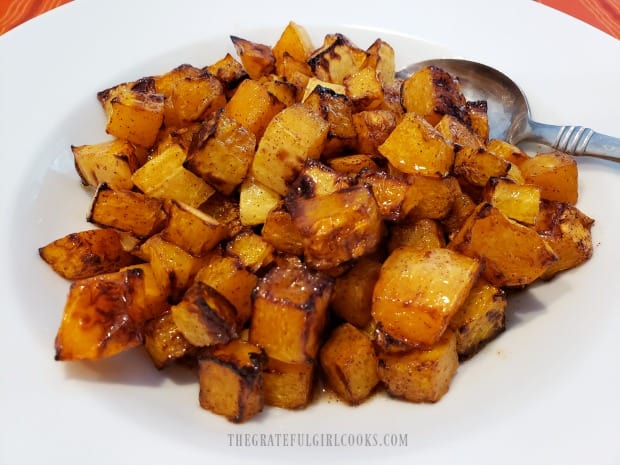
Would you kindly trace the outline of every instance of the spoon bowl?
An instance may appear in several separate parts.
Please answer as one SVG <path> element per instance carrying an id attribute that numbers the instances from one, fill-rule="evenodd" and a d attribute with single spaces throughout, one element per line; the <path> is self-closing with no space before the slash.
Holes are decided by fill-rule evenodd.
<path id="1" fill-rule="evenodd" d="M 398 72 L 395 77 L 404 80 L 423 67 L 433 65 L 444 70 L 459 80 L 466 99 L 470 101 L 483 100 L 487 102 L 490 131 L 490 138 L 502 139 L 514 145 L 529 142 L 539 143 L 572 155 L 595 157 L 620 162 L 620 139 L 605 135 L 581 126 L 557 126 L 533 121 L 526 96 L 516 83 L 503 73 L 485 64 L 462 59 L 432 59 L 410 65 Z"/>

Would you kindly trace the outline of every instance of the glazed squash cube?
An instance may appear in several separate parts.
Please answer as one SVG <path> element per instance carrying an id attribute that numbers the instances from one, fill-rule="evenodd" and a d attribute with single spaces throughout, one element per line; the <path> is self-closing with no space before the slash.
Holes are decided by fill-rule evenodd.
<path id="1" fill-rule="evenodd" d="M 126 140 L 134 144 L 144 147 L 151 147 L 156 140 L 164 118 L 164 96 L 155 92 L 154 81 L 150 77 L 133 83 L 125 83 L 98 93 L 97 97 L 102 104 L 107 118 L 106 132 L 120 139 Z"/>
<path id="2" fill-rule="evenodd" d="M 519 167 L 526 181 L 539 187 L 541 198 L 554 201 L 565 202 L 574 205 L 578 199 L 578 169 L 577 164 L 574 158 L 562 152 L 555 151 L 547 153 L 540 153 L 522 163 Z"/>
<path id="3" fill-rule="evenodd" d="M 143 283 L 143 275 L 137 270 L 98 275 L 94 277 L 76 281 L 72 283 L 66 302 L 60 326 L 55 339 L 56 360 L 92 360 L 108 357 L 142 344 L 141 329 L 129 315 L 129 307 L 134 304 L 134 296 L 144 292 Z"/>
<path id="4" fill-rule="evenodd" d="M 120 270 L 122 272 L 130 272 L 141 275 L 143 282 L 143 292 L 133 294 L 133 303 L 128 309 L 128 313 L 132 320 L 140 327 L 150 320 L 158 317 L 170 309 L 170 304 L 168 300 L 170 293 L 170 285 L 168 281 L 162 282 L 158 279 L 150 263 L 138 263 L 140 264 L 131 265 Z"/>
<path id="5" fill-rule="evenodd" d="M 281 361 L 272 357 L 268 357 L 263 373 L 263 391 L 265 404 L 282 408 L 291 409 L 298 409 L 307 406 L 311 400 L 313 395 L 315 375 L 316 370 L 314 362 L 308 362 L 290 363 Z"/>
<path id="6" fill-rule="evenodd" d="M 400 247 L 411 247 L 421 251 L 427 251 L 432 249 L 445 247 L 446 243 L 442 226 L 435 220 L 427 218 L 423 218 L 410 222 L 400 223 L 393 225 L 389 228 L 389 239 L 387 245 L 389 253 Z"/>
<path id="7" fill-rule="evenodd" d="M 115 190 L 129 190 L 133 188 L 132 174 L 138 167 L 138 160 L 134 146 L 130 143 L 121 139 L 116 139 L 112 141 L 89 145 L 75 146 L 71 147 L 74 157 L 76 169 L 81 178 L 84 185 L 95 187 L 103 183 Z"/>
<path id="8" fill-rule="evenodd" d="M 315 269 L 326 270 L 376 250 L 383 233 L 383 225 L 380 210 L 369 186 L 363 185 L 340 190 L 331 194 L 309 198 L 299 198 L 286 204 L 294 223 L 303 238 L 304 256 L 307 263 Z"/>
<path id="9" fill-rule="evenodd" d="M 492 285 L 482 278 L 476 282 L 464 303 L 451 320 L 449 327 L 453 329 L 456 337 L 457 352 L 460 360 L 468 359 L 474 355 L 488 342 L 505 330 L 505 313 L 507 305 L 506 293 L 501 289 Z"/>
<path id="10" fill-rule="evenodd" d="M 226 245 L 226 254 L 235 257 L 239 260 L 243 267 L 249 271 L 254 273 L 264 268 L 273 262 L 274 258 L 274 247 L 261 236 L 250 230 L 244 230 L 237 235 Z"/>
<path id="11" fill-rule="evenodd" d="M 403 213 L 403 204 L 407 193 L 409 189 L 409 185 L 406 180 L 392 176 L 384 171 L 376 171 L 366 170 L 358 175 L 356 178 L 357 183 L 369 185 L 379 208 L 381 216 L 384 220 L 395 221 L 401 218 Z"/>
<path id="12" fill-rule="evenodd" d="M 478 148 L 483 146 L 481 139 L 475 134 L 471 128 L 452 115 L 445 114 L 435 126 L 445 139 L 454 143 L 462 147 L 466 146 Z"/>
<path id="13" fill-rule="evenodd" d="M 477 258 L 485 263 L 483 274 L 484 278 L 492 284 L 498 287 L 509 286 L 521 286 L 529 284 L 538 278 L 557 260 L 557 256 L 541 236 L 533 229 L 509 219 L 497 208 L 488 203 L 481 203 L 474 211 L 449 244 L 449 248 L 470 257 Z"/>
<path id="14" fill-rule="evenodd" d="M 302 104 L 296 104 L 281 111 L 269 124 L 258 145 L 252 164 L 252 173 L 255 179 L 280 195 L 285 195 L 290 185 L 299 174 L 308 158 L 320 158 L 327 136 L 329 125 L 322 117 L 308 107 Z"/>
<path id="15" fill-rule="evenodd" d="M 278 206 L 281 200 L 281 195 L 253 177 L 254 176 L 248 176 L 241 185 L 239 192 L 239 211 L 241 224 L 244 226 L 255 226 L 265 223 L 270 211 Z"/>
<path id="16" fill-rule="evenodd" d="M 481 147 L 466 146 L 460 149 L 456 154 L 454 166 L 454 174 L 472 186 L 479 187 L 484 187 L 491 177 L 505 177 L 508 173 L 511 166 L 510 162 L 503 159 Z"/>
<path id="17" fill-rule="evenodd" d="M 307 60 L 314 48 L 310 37 L 306 30 L 300 25 L 290 21 L 285 28 L 273 48 L 272 52 L 277 64 L 282 61 L 286 54 L 298 61 L 303 62 Z"/>
<path id="18" fill-rule="evenodd" d="M 223 194 L 230 195 L 245 178 L 253 159 L 256 143 L 256 138 L 254 134 L 232 118 L 224 113 L 220 113 L 214 128 L 210 130 L 210 125 L 204 126 L 199 133 L 195 143 L 189 153 L 185 166 Z"/>
<path id="19" fill-rule="evenodd" d="M 328 339 L 321 348 L 319 359 L 329 387 L 341 398 L 350 404 L 356 405 L 368 398 L 379 381 L 377 370 L 377 358 L 371 340 L 365 333 L 348 323 L 344 323 L 333 331 Z"/>
<path id="20" fill-rule="evenodd" d="M 332 280 L 308 269 L 299 259 L 295 258 L 280 263 L 269 271 L 259 282 L 254 292 L 254 308 L 250 327 L 249 340 L 264 349 L 268 356 L 289 363 L 299 363 L 314 360 L 317 356 L 327 316 L 327 309 L 332 290 Z"/>
<path id="21" fill-rule="evenodd" d="M 380 109 L 369 111 L 360 111 L 352 115 L 352 120 L 357 136 L 357 143 L 356 148 L 359 153 L 373 155 L 379 155 L 378 147 L 382 145 L 397 125 L 398 121 L 397 115 L 393 111 Z"/>
<path id="22" fill-rule="evenodd" d="M 335 171 L 341 174 L 347 175 L 352 177 L 358 175 L 362 170 L 375 171 L 379 171 L 379 167 L 371 155 L 363 154 L 354 154 L 350 155 L 345 155 L 332 158 L 326 161 L 327 165 Z"/>
<path id="23" fill-rule="evenodd" d="M 406 111 L 416 113 L 428 121 L 432 126 L 436 125 L 445 114 L 452 115 L 465 124 L 470 126 L 470 119 L 466 107 L 466 100 L 462 93 L 460 85 L 456 79 L 441 68 L 431 65 L 420 69 L 403 82 L 401 90 L 401 102 Z"/>
<path id="24" fill-rule="evenodd" d="M 407 176 L 408 188 L 404 196 L 402 207 L 402 218 L 413 219 L 427 218 L 440 220 L 445 218 L 451 212 L 456 195 L 461 191 L 457 181 L 453 176 L 442 178 L 413 174 Z"/>
<path id="25" fill-rule="evenodd" d="M 380 39 L 376 39 L 366 51 L 368 55 L 366 60 L 364 66 L 374 69 L 383 87 L 388 88 L 394 84 L 395 80 L 395 53 L 393 47 L 388 43 Z"/>
<path id="26" fill-rule="evenodd" d="M 189 253 L 198 257 L 203 256 L 228 236 L 228 229 L 214 218 L 199 210 L 183 203 L 174 200 L 169 202 L 168 213 L 168 221 L 165 227 L 161 232 L 162 239 L 177 245 Z"/>
<path id="27" fill-rule="evenodd" d="M 491 203 L 509 218 L 528 225 L 533 225 L 536 221 L 539 210 L 540 198 L 540 190 L 538 186 L 527 184 L 518 184 L 511 180 L 504 178 L 491 178 L 483 190 L 483 200 Z"/>
<path id="28" fill-rule="evenodd" d="M 489 138 L 490 128 L 488 116 L 488 105 L 486 100 L 480 100 L 476 101 L 466 101 L 466 108 L 471 124 L 472 131 L 478 136 L 479 140 L 483 143 L 487 142 Z"/>
<path id="29" fill-rule="evenodd" d="M 197 76 L 187 76 L 177 82 L 172 91 L 170 100 L 176 117 L 175 120 L 179 122 L 181 126 L 185 126 L 192 122 L 205 118 L 221 108 L 226 104 L 226 99 L 223 86 L 218 79 L 207 72 L 202 72 Z"/>
<path id="30" fill-rule="evenodd" d="M 343 82 L 346 89 L 346 94 L 353 103 L 354 107 L 359 111 L 365 111 L 379 109 L 384 103 L 384 96 L 383 85 L 376 70 L 371 67 L 365 67 L 359 71 L 345 78 Z"/>
<path id="31" fill-rule="evenodd" d="M 254 42 L 235 36 L 230 36 L 232 42 L 245 70 L 251 79 L 257 79 L 261 77 L 272 73 L 275 68 L 275 59 L 270 46 Z"/>
<path id="32" fill-rule="evenodd" d="M 97 190 L 93 199 L 87 219 L 91 223 L 104 227 L 111 227 L 122 231 L 129 232 L 140 238 L 147 237 L 161 230 L 165 226 L 166 214 L 163 208 L 163 202 L 159 199 L 148 196 L 138 192 L 122 190 L 116 191 L 111 189 L 103 183 Z"/>
<path id="33" fill-rule="evenodd" d="M 441 399 L 448 391 L 459 365 L 456 347 L 456 338 L 453 331 L 447 330 L 442 336 L 432 347 L 424 349 L 415 349 L 408 352 L 396 353 L 378 352 L 378 371 L 379 377 L 386 387 L 387 392 L 392 396 L 416 403 L 426 402 L 433 403 Z"/>
<path id="34" fill-rule="evenodd" d="M 325 36 L 323 44 L 316 50 L 312 54 L 307 61 L 317 78 L 326 81 L 337 84 L 343 84 L 344 79 L 349 76 L 360 70 L 366 59 L 368 54 L 354 45 L 348 38 L 341 34 L 329 34 Z"/>
<path id="35" fill-rule="evenodd" d="M 213 288 L 197 280 L 187 291 L 179 303 L 171 307 L 171 313 L 174 323 L 186 340 L 195 346 L 202 347 L 226 343 L 238 337 L 239 327 L 237 323 L 237 317 L 236 310 L 228 300 Z"/>
<path id="36" fill-rule="evenodd" d="M 372 316 L 380 329 L 393 339 L 413 347 L 423 346 L 430 347 L 438 341 L 448 326 L 450 320 L 467 297 L 480 272 L 480 261 L 443 248 L 422 251 L 409 247 L 402 247 L 393 251 L 384 262 L 373 294 Z"/>
<path id="37" fill-rule="evenodd" d="M 182 64 L 165 73 L 158 75 L 153 78 L 154 82 L 155 91 L 164 96 L 164 124 L 167 128 L 180 127 L 182 123 L 173 104 L 173 94 L 176 87 L 179 82 L 187 78 L 191 79 L 198 77 L 201 73 L 200 69 L 188 64 Z"/>
<path id="38" fill-rule="evenodd" d="M 291 214 L 281 205 L 279 205 L 268 212 L 261 233 L 262 238 L 274 247 L 277 251 L 292 255 L 299 256 L 303 254 L 304 246 L 304 240 L 302 236 L 294 223 Z"/>
<path id="39" fill-rule="evenodd" d="M 488 151 L 505 160 L 515 165 L 519 166 L 530 158 L 525 152 L 518 147 L 505 141 L 498 139 L 492 139 L 487 142 L 486 147 Z"/>
<path id="40" fill-rule="evenodd" d="M 100 274 L 118 271 L 123 267 L 130 265 L 136 261 L 135 257 L 124 249 L 119 232 L 113 229 L 95 229 L 72 233 L 58 239 L 39 249 L 39 253 L 42 259 L 51 266 L 53 270 L 64 278 L 72 280 L 88 278 Z"/>
<path id="41" fill-rule="evenodd" d="M 235 59 L 229 52 L 224 57 L 212 64 L 207 66 L 205 69 L 208 73 L 216 77 L 223 85 L 226 97 L 229 98 L 233 95 L 236 88 L 242 81 L 248 78 L 247 73 L 240 62 Z"/>
<path id="42" fill-rule="evenodd" d="M 260 349 L 254 345 L 237 339 L 227 344 L 218 346 L 208 351 L 202 355 L 199 361 L 199 379 L 200 387 L 199 400 L 201 407 L 212 412 L 225 417 L 231 422 L 240 423 L 248 420 L 262 411 L 264 405 L 262 372 L 264 364 L 264 355 Z"/>
<path id="43" fill-rule="evenodd" d="M 422 117 L 414 113 L 407 113 L 398 124 L 383 143 L 378 147 L 378 151 L 396 168 L 404 173 L 417 173 L 429 176 L 436 176 L 443 177 L 449 173 L 454 161 L 454 148 L 452 144 L 445 140 L 441 134 Z"/>
<path id="44" fill-rule="evenodd" d="M 144 328 L 144 345 L 146 350 L 153 362 L 156 368 L 161 369 L 178 360 L 184 360 L 196 354 L 196 347 L 189 343 L 174 322 L 171 312 L 167 311 L 158 317 L 147 322 Z"/>

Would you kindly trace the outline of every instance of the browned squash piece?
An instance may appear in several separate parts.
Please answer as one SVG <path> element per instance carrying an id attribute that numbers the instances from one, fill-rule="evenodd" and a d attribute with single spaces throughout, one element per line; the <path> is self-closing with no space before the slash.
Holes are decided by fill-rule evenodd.
<path id="1" fill-rule="evenodd" d="M 264 349 L 269 356 L 288 363 L 299 363 L 314 360 L 317 356 L 327 316 L 327 309 L 332 290 L 332 280 L 308 269 L 299 259 L 295 258 L 280 263 L 269 271 L 259 282 L 254 293 L 254 309 L 250 327 L 249 340 Z"/>
<path id="2" fill-rule="evenodd" d="M 252 293 L 256 285 L 258 280 L 257 276 L 246 269 L 237 257 L 223 255 L 214 250 L 207 258 L 206 264 L 199 270 L 195 277 L 195 281 L 200 281 L 215 289 L 221 294 L 235 307 L 239 327 L 243 326 L 249 319 L 252 313 Z"/>
<path id="3" fill-rule="evenodd" d="M 122 272 L 130 272 L 142 275 L 143 283 L 143 292 L 133 294 L 133 304 L 128 308 L 128 313 L 132 320 L 140 327 L 150 320 L 158 317 L 170 309 L 170 304 L 168 300 L 170 293 L 170 286 L 168 281 L 164 282 L 159 281 L 150 263 L 138 263 L 140 264 L 131 265 L 120 270 Z"/>
<path id="4" fill-rule="evenodd" d="M 444 139 L 442 135 L 423 118 L 414 113 L 407 113 L 383 143 L 378 148 L 379 152 L 388 159 L 393 166 L 404 173 L 416 173 L 431 176 L 445 176 L 450 172 L 454 159 L 454 146 Z"/>
<path id="5" fill-rule="evenodd" d="M 399 223 L 394 225 L 389 228 L 389 239 L 387 245 L 389 253 L 397 249 L 404 246 L 414 248 L 420 251 L 427 251 L 432 249 L 445 247 L 446 243 L 442 226 L 435 220 L 427 218 L 422 218 L 411 222 Z"/>
<path id="6" fill-rule="evenodd" d="M 384 262 L 373 293 L 372 316 L 382 331 L 392 338 L 413 347 L 420 346 L 429 347 L 437 342 L 447 327 L 450 320 L 467 297 L 480 272 L 480 263 L 476 260 L 443 248 L 420 251 L 410 247 L 402 247 L 393 251 Z"/>
<path id="7" fill-rule="evenodd" d="M 370 339 L 365 333 L 348 323 L 344 323 L 335 329 L 321 348 L 319 357 L 320 363 L 328 385 L 337 395 L 348 403 L 354 405 L 359 404 L 368 398 L 379 381 L 377 370 L 377 358 L 374 348 Z"/>
<path id="8" fill-rule="evenodd" d="M 555 151 L 547 153 L 540 153 L 524 162 L 520 166 L 521 171 L 526 181 L 539 187 L 541 198 L 551 200 L 568 203 L 574 205 L 578 199 L 578 170 L 576 162 L 574 158 L 562 152 Z"/>
<path id="9" fill-rule="evenodd" d="M 126 140 L 134 144 L 145 147 L 151 147 L 156 140 L 164 118 L 164 96 L 155 92 L 154 80 L 150 78 L 145 78 L 135 82 L 126 83 L 98 92 L 97 97 L 102 104 L 107 118 L 106 132 L 120 139 Z"/>
<path id="10" fill-rule="evenodd" d="M 133 174 L 132 181 L 142 192 L 152 197 L 176 200 L 196 208 L 206 201 L 215 191 L 209 184 L 183 166 L 187 156 L 183 148 L 176 143 L 168 147 L 161 153 L 152 158 Z"/>
<path id="11" fill-rule="evenodd" d="M 545 241 L 535 230 L 507 218 L 499 209 L 488 203 L 481 203 L 448 245 L 449 248 L 468 256 L 479 259 L 485 263 L 483 274 L 484 278 L 496 287 L 511 286 L 523 286 L 529 284 L 538 278 L 557 260 L 557 256 Z"/>
<path id="12" fill-rule="evenodd" d="M 451 212 L 455 197 L 460 191 L 458 183 L 454 177 L 450 176 L 442 178 L 411 174 L 407 178 L 409 184 L 405 194 L 402 206 L 402 218 L 413 219 L 426 218 L 439 220 L 444 218 Z"/>
<path id="13" fill-rule="evenodd" d="M 297 89 L 296 95 L 297 101 L 302 101 L 304 93 L 309 81 L 313 78 L 313 73 L 311 68 L 305 61 L 301 61 L 294 58 L 287 52 L 285 51 L 281 59 L 276 61 L 276 74 L 282 78 L 287 82 L 295 86 Z"/>
<path id="14" fill-rule="evenodd" d="M 477 187 L 484 187 L 491 177 L 505 177 L 511 166 L 510 162 L 503 159 L 481 147 L 476 147 L 468 146 L 458 150 L 455 158 L 454 169 L 454 174 L 472 186 Z"/>
<path id="15" fill-rule="evenodd" d="M 324 81 L 331 82 L 337 84 L 342 84 L 345 78 L 360 70 L 367 57 L 367 52 L 356 47 L 348 38 L 341 34 L 329 34 L 325 36 L 324 41 L 321 47 L 314 51 L 307 61 L 316 77 Z"/>
<path id="16" fill-rule="evenodd" d="M 172 90 L 171 101 L 172 107 L 175 114 L 175 120 L 179 122 L 181 126 L 185 126 L 192 122 L 205 118 L 221 108 L 226 104 L 226 96 L 221 82 L 214 76 L 203 70 L 198 76 L 192 76 L 186 77 L 178 81 Z"/>
<path id="17" fill-rule="evenodd" d="M 486 147 L 488 151 L 505 160 L 508 161 L 514 165 L 520 166 L 523 162 L 527 161 L 530 157 L 518 147 L 500 139 L 492 139 L 487 142 Z"/>
<path id="18" fill-rule="evenodd" d="M 245 70 L 251 79 L 257 79 L 265 75 L 271 74 L 275 69 L 275 60 L 271 48 L 267 45 L 254 42 L 235 36 L 230 36 L 231 40 Z"/>
<path id="19" fill-rule="evenodd" d="M 476 207 L 475 201 L 466 193 L 462 192 L 459 187 L 455 192 L 451 210 L 447 217 L 441 220 L 441 223 L 449 235 L 452 235 L 459 231 L 462 226 L 469 217 L 474 211 Z"/>
<path id="20" fill-rule="evenodd" d="M 536 221 L 539 210 L 540 198 L 540 190 L 537 186 L 526 184 L 518 184 L 511 180 L 506 178 L 491 178 L 483 190 L 483 200 L 489 202 L 499 209 L 503 214 L 512 219 L 528 225 L 533 225 Z"/>
<path id="21" fill-rule="evenodd" d="M 473 147 L 478 148 L 483 146 L 483 142 L 478 135 L 474 133 L 472 129 L 466 125 L 460 120 L 454 116 L 446 114 L 440 120 L 435 126 L 435 127 L 442 135 L 446 140 L 459 145 L 461 147 Z"/>
<path id="22" fill-rule="evenodd" d="M 66 302 L 60 326 L 55 339 L 56 360 L 92 360 L 108 357 L 142 344 L 142 336 L 139 328 L 129 315 L 129 307 L 134 304 L 134 296 L 143 292 L 143 274 L 137 270 L 110 273 L 75 281 L 71 286 Z"/>
<path id="23" fill-rule="evenodd" d="M 72 233 L 58 239 L 39 249 L 39 253 L 42 259 L 51 266 L 54 271 L 64 278 L 71 280 L 88 278 L 100 274 L 114 272 L 135 262 L 135 257 L 125 250 L 118 231 L 111 229 L 96 229 Z"/>
<path id="24" fill-rule="evenodd" d="M 195 143 L 189 153 L 185 166 L 223 194 L 230 195 L 245 178 L 253 159 L 256 143 L 256 138 L 254 134 L 225 113 L 219 113 L 214 129 L 210 124 L 204 126 L 195 139 Z"/>
<path id="25" fill-rule="evenodd" d="M 239 190 L 239 214 L 242 225 L 246 227 L 259 225 L 265 223 L 270 211 L 278 206 L 281 200 L 281 195 L 270 188 L 250 175 L 242 183 Z"/>
<path id="26" fill-rule="evenodd" d="M 297 98 L 299 90 L 297 86 L 284 80 L 279 76 L 272 74 L 262 77 L 258 80 L 263 86 L 283 104 L 286 106 L 292 105 L 298 101 Z"/>
<path id="27" fill-rule="evenodd" d="M 487 142 L 489 138 L 490 130 L 488 115 L 488 106 L 487 101 L 483 100 L 478 101 L 466 101 L 466 110 L 469 116 L 472 130 L 483 144 Z"/>
<path id="28" fill-rule="evenodd" d="M 179 303 L 171 307 L 171 313 L 174 323 L 185 339 L 195 346 L 202 347 L 226 343 L 238 337 L 240 329 L 235 308 L 226 298 L 215 289 L 200 281 L 196 281 L 187 291 Z"/>
<path id="29" fill-rule="evenodd" d="M 364 154 L 379 155 L 378 147 L 385 142 L 385 141 L 397 125 L 398 120 L 397 116 L 392 110 L 361 111 L 352 115 L 352 120 L 357 136 L 357 151 Z"/>
<path id="30" fill-rule="evenodd" d="M 177 245 L 192 255 L 199 257 L 204 255 L 211 250 L 228 236 L 228 231 L 226 227 L 220 223 L 214 218 L 201 211 L 183 203 L 174 200 L 169 203 L 168 212 L 168 221 L 165 228 L 161 232 L 162 239 Z"/>
<path id="31" fill-rule="evenodd" d="M 287 208 L 303 239 L 305 261 L 315 269 L 327 270 L 353 259 L 375 251 L 382 237 L 383 225 L 379 208 L 369 186 L 355 186 L 350 188 L 340 190 L 331 194 L 307 198 L 299 198 L 287 203 Z"/>
<path id="32" fill-rule="evenodd" d="M 264 405 L 263 388 L 263 376 L 262 371 L 265 363 L 262 351 L 254 345 L 240 340 L 234 340 L 227 344 L 215 347 L 202 355 L 199 361 L 199 377 L 200 387 L 199 400 L 201 407 L 212 412 L 225 417 L 232 422 L 237 423 L 245 422 L 262 411 Z"/>
<path id="33" fill-rule="evenodd" d="M 379 167 L 371 155 L 364 154 L 355 154 L 351 155 L 346 155 L 328 159 L 326 162 L 328 166 L 337 172 L 345 175 L 354 176 L 358 175 L 362 170 L 379 171 Z"/>
<path id="34" fill-rule="evenodd" d="M 147 237 L 161 230 L 165 226 L 166 214 L 163 208 L 163 202 L 159 199 L 153 198 L 137 192 L 121 190 L 117 191 L 111 189 L 103 183 L 97 190 L 93 199 L 87 219 L 92 223 L 104 227 L 110 227 L 131 233 L 138 237 Z"/>
<path id="35" fill-rule="evenodd" d="M 483 279 L 479 279 L 473 287 L 469 295 L 461 307 L 450 321 L 450 326 L 456 335 L 457 352 L 461 360 L 468 359 L 474 355 L 488 342 L 505 330 L 505 312 L 507 305 L 506 293 L 500 288 L 493 286 Z"/>
<path id="36" fill-rule="evenodd" d="M 167 72 L 153 78 L 156 93 L 164 95 L 164 125 L 169 128 L 174 127 L 180 127 L 182 123 L 178 115 L 174 106 L 172 97 L 177 84 L 186 78 L 197 78 L 201 73 L 200 69 L 188 64 L 182 64 Z"/>
<path id="37" fill-rule="evenodd" d="M 346 94 L 352 102 L 357 111 L 368 111 L 381 108 L 384 104 L 384 96 L 383 85 L 376 70 L 371 67 L 366 67 L 346 77 L 343 82 L 346 89 Z"/>
<path id="38" fill-rule="evenodd" d="M 558 257 L 557 262 L 551 264 L 541 277 L 546 280 L 561 271 L 570 269 L 580 265 L 592 256 L 593 248 L 591 230 L 594 220 L 583 213 L 575 207 L 566 203 L 543 200 L 541 204 L 540 214 L 534 227 L 551 247 Z"/>
<path id="39" fill-rule="evenodd" d="M 391 353 L 379 352 L 378 357 L 378 374 L 390 395 L 412 402 L 438 402 L 447 392 L 458 368 L 458 357 L 456 349 L 456 338 L 454 332 L 448 329 L 432 347 L 425 349 L 416 349 L 402 353 Z"/>
<path id="40" fill-rule="evenodd" d="M 369 324 L 371 319 L 372 296 L 374 287 L 379 276 L 379 272 L 381 267 L 381 262 L 368 257 L 361 257 L 350 270 L 335 279 L 334 287 L 330 303 L 331 309 L 334 315 L 350 323 L 359 328 L 363 328 Z"/>
<path id="41" fill-rule="evenodd" d="M 112 141 L 89 145 L 75 146 L 71 147 L 74 157 L 76 169 L 84 185 L 95 187 L 103 183 L 115 190 L 130 190 L 134 187 L 131 179 L 132 173 L 138 168 L 139 163 L 134 146 L 130 143 L 121 139 L 116 139 Z"/>
<path id="42" fill-rule="evenodd" d="M 308 405 L 312 400 L 315 376 L 315 363 L 311 362 L 289 363 L 280 361 L 269 356 L 263 372 L 263 386 L 264 400 L 265 404 L 282 408 L 291 409 L 299 409 Z"/>
<path id="43" fill-rule="evenodd" d="M 174 362 L 190 358 L 196 354 L 196 347 L 189 343 L 174 322 L 171 312 L 167 311 L 158 317 L 147 322 L 144 328 L 144 347 L 157 369 L 162 369 Z"/>
<path id="44" fill-rule="evenodd" d="M 302 26 L 292 21 L 290 21 L 285 28 L 273 48 L 272 52 L 276 63 L 276 68 L 280 64 L 286 55 L 300 62 L 305 62 L 308 58 L 314 49 L 310 36 Z"/>
<path id="45" fill-rule="evenodd" d="M 441 68 L 434 66 L 426 66 L 413 74 L 403 82 L 401 90 L 401 102 L 406 111 L 415 113 L 426 119 L 432 126 L 436 125 L 445 114 L 451 115 L 470 127 L 471 123 L 466 107 L 466 100 L 462 93 L 461 87 L 456 79 Z"/>
<path id="46" fill-rule="evenodd" d="M 388 43 L 380 39 L 376 39 L 367 50 L 367 58 L 364 64 L 364 67 L 369 67 L 375 70 L 378 78 L 384 88 L 390 88 L 395 82 L 395 53 L 393 47 Z"/>
<path id="47" fill-rule="evenodd" d="M 383 171 L 377 171 L 365 170 L 356 177 L 357 184 L 370 185 L 371 189 L 379 208 L 381 216 L 384 220 L 395 221 L 402 217 L 404 200 L 409 188 L 407 181 L 393 176 Z"/>
<path id="48" fill-rule="evenodd" d="M 303 254 L 304 247 L 303 242 L 303 238 L 293 221 L 290 213 L 281 205 L 269 211 L 261 232 L 262 238 L 274 247 L 277 251 L 292 255 L 299 256 Z"/>
<path id="49" fill-rule="evenodd" d="M 254 134 L 257 140 L 260 140 L 267 126 L 274 116 L 284 108 L 284 104 L 268 91 L 266 87 L 257 80 L 247 79 L 240 83 L 235 92 L 228 102 L 225 107 L 225 112 L 231 117 Z"/>
<path id="50" fill-rule="evenodd" d="M 290 185 L 299 174 L 308 158 L 319 158 L 326 140 L 329 124 L 318 114 L 303 104 L 296 104 L 283 110 L 271 121 L 259 143 L 252 164 L 252 173 L 255 178 L 269 188 L 281 195 L 285 195 Z"/>
<path id="51" fill-rule="evenodd" d="M 237 235 L 227 244 L 226 249 L 227 254 L 237 258 L 244 267 L 249 271 L 253 273 L 265 268 L 273 262 L 275 248 L 260 235 L 250 230 L 244 230 Z"/>
<path id="52" fill-rule="evenodd" d="M 229 233 L 229 238 L 233 237 L 243 229 L 240 219 L 239 203 L 233 198 L 227 196 L 223 196 L 217 192 L 201 205 L 200 210 L 212 217 L 221 224 L 225 226 Z"/>

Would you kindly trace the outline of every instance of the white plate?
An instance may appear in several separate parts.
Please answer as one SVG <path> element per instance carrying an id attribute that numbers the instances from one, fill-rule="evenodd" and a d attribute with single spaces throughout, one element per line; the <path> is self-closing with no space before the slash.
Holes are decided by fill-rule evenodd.
<path id="1" fill-rule="evenodd" d="M 488 62 L 514 77 L 530 96 L 534 117 L 544 122 L 584 124 L 609 134 L 619 133 L 620 43 L 587 25 L 531 1 L 354 2 L 234 2 L 229 6 L 196 0 L 164 1 L 80 0 L 41 16 L 0 37 L 0 151 L 2 163 L 1 201 L 0 347 L 3 358 L 0 386 L 0 464 L 109 464 L 134 463 L 165 464 L 333 462 L 440 464 L 620 463 L 620 336 L 620 306 L 617 295 L 620 216 L 616 203 L 620 197 L 620 168 L 611 163 L 580 159 L 580 207 L 594 218 L 595 255 L 589 263 L 511 301 L 508 330 L 474 359 L 462 365 L 448 394 L 436 405 L 414 405 L 379 396 L 355 409 L 323 400 L 298 413 L 271 408 L 247 424 L 235 425 L 198 408 L 196 382 L 180 370 L 158 374 L 140 350 L 98 363 L 59 364 L 53 360 L 53 341 L 69 284 L 53 275 L 37 256 L 37 248 L 62 235 L 82 228 L 89 199 L 74 174 L 69 146 L 104 140 L 103 117 L 94 92 L 119 82 L 162 72 L 184 62 L 202 66 L 232 51 L 229 34 L 273 44 L 289 19 L 306 26 L 317 44 L 326 32 L 344 32 L 361 47 L 380 37 L 394 45 L 399 65 L 430 55 L 461 55 Z M 294 438 L 312 443 L 306 446 L 237 446 L 237 441 L 284 440 L 280 433 L 308 433 Z M 352 446 L 348 443 L 367 434 L 371 445 Z M 402 445 L 378 447 L 386 435 Z"/>

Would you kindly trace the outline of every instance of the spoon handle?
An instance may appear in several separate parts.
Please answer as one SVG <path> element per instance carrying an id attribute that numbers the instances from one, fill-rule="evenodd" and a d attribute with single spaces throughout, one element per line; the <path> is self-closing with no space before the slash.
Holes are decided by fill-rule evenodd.
<path id="1" fill-rule="evenodd" d="M 611 161 L 620 162 L 620 139 L 599 133 L 585 127 L 579 126 L 557 126 L 530 121 L 530 133 L 528 139 L 543 143 L 568 154 L 578 156 L 587 156 L 606 159 Z"/>

